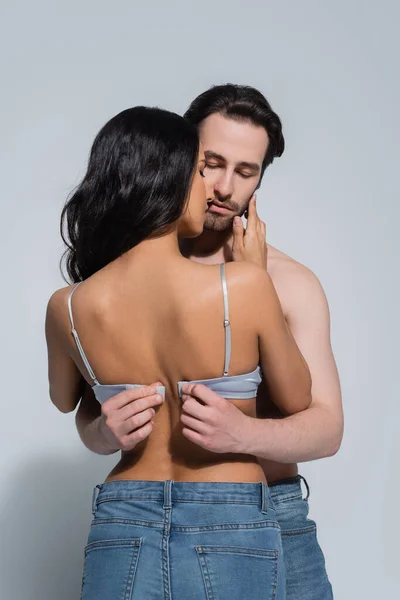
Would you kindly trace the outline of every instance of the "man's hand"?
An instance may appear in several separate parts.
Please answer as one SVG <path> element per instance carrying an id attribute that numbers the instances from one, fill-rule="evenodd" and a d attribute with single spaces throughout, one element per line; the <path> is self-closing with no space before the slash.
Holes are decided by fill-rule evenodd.
<path id="1" fill-rule="evenodd" d="M 201 384 L 185 384 L 182 389 L 183 393 L 182 398 L 183 402 L 181 420 L 184 426 L 182 432 L 185 437 L 196 444 L 210 451 L 217 453 L 242 453 L 251 434 L 252 419 L 244 414 L 233 404 Z"/>
<path id="2" fill-rule="evenodd" d="M 151 433 L 153 429 L 153 422 L 152 420 L 155 415 L 155 408 L 163 403 L 163 397 L 156 393 L 155 385 L 163 385 L 158 382 L 149 386 L 137 388 L 124 391 L 109 399 L 102 405 L 99 426 L 99 430 L 102 434 L 104 441 L 110 450 L 120 450 L 127 451 L 131 450 L 140 442 L 147 438 Z"/>
<path id="3" fill-rule="evenodd" d="M 266 224 L 258 217 L 256 206 L 256 196 L 254 195 L 250 200 L 247 213 L 247 226 L 245 231 L 241 217 L 235 217 L 233 225 L 233 238 L 232 253 L 234 261 L 248 261 L 253 262 L 266 269 L 267 262 Z"/>

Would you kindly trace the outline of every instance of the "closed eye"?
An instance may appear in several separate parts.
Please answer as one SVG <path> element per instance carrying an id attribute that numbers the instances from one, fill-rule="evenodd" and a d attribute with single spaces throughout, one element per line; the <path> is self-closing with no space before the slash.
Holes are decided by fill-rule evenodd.
<path id="1" fill-rule="evenodd" d="M 248 179 L 255 176 L 255 174 L 243 173 L 239 171 L 238 173 L 240 176 L 241 177 L 245 179 Z"/>

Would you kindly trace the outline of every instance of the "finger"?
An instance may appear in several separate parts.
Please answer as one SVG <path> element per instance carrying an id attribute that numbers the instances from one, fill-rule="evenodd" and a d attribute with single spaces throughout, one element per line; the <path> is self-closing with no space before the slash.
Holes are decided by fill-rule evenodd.
<path id="1" fill-rule="evenodd" d="M 153 408 L 151 408 L 134 415 L 130 418 L 121 423 L 118 428 L 118 432 L 119 436 L 127 435 L 138 429 L 142 427 L 152 420 L 155 415 L 155 412 Z"/>
<path id="2" fill-rule="evenodd" d="M 122 408 L 118 410 L 118 418 L 122 421 L 126 420 L 130 418 L 136 414 L 141 412 L 149 408 L 156 407 L 163 403 L 163 399 L 161 395 L 157 394 L 155 395 L 146 397 L 133 402 Z"/>
<path id="3" fill-rule="evenodd" d="M 246 232 L 255 230 L 258 220 L 258 216 L 256 206 L 256 197 L 257 196 L 253 195 L 249 203 L 247 213 L 247 221 Z"/>
<path id="4" fill-rule="evenodd" d="M 184 427 L 182 430 L 182 434 L 189 440 L 198 445 L 204 448 L 206 447 L 203 438 L 201 434 L 188 428 Z"/>
<path id="5" fill-rule="evenodd" d="M 208 426 L 203 422 L 186 414 L 182 413 L 180 418 L 181 422 L 187 427 L 191 429 L 200 433 L 205 434 L 208 430 Z"/>
<path id="6" fill-rule="evenodd" d="M 218 404 L 223 398 L 205 386 L 201 384 L 193 384 L 187 383 L 182 386 L 182 390 L 184 394 L 192 396 L 204 402 L 204 404 L 212 406 Z"/>
<path id="7" fill-rule="evenodd" d="M 189 399 L 185 400 L 182 406 L 182 414 L 186 414 L 199 420 L 204 421 L 206 417 L 205 410 L 205 406 L 199 403 L 198 399 L 189 396 Z"/>
<path id="8" fill-rule="evenodd" d="M 244 226 L 241 218 L 237 216 L 234 218 L 233 227 L 233 243 L 232 248 L 233 252 L 239 252 L 243 249 Z"/>
<path id="9" fill-rule="evenodd" d="M 139 429 L 136 430 L 132 433 L 128 435 L 123 436 L 120 441 L 122 448 L 122 450 L 127 451 L 131 450 L 140 442 L 146 439 L 151 433 L 153 429 L 153 424 L 151 421 Z"/>
<path id="10" fill-rule="evenodd" d="M 265 240 L 266 236 L 266 226 L 264 222 L 260 220 L 259 219 L 258 231 L 259 229 L 260 236 L 262 236 Z"/>
<path id="11" fill-rule="evenodd" d="M 106 401 L 102 406 L 106 413 L 109 410 L 117 410 L 130 403 L 140 399 L 148 396 L 155 395 L 157 391 L 154 386 L 142 386 L 138 388 L 134 388 L 122 391 Z"/>

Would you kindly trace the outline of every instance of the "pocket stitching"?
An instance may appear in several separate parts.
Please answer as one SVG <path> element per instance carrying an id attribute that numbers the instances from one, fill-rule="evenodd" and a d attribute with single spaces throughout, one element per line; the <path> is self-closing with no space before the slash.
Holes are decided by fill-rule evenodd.
<path id="1" fill-rule="evenodd" d="M 85 554 L 93 550 L 97 549 L 117 547 L 133 547 L 138 546 L 140 547 L 142 542 L 142 538 L 129 539 L 123 538 L 121 539 L 117 539 L 103 540 L 89 543 L 85 548 Z"/>
<path id="2" fill-rule="evenodd" d="M 156 522 L 158 521 L 147 521 L 130 519 L 114 518 L 104 518 L 98 517 L 92 521 L 91 525 L 92 527 L 102 525 L 113 524 L 117 524 L 139 526 L 148 527 L 158 529 L 163 529 L 164 525 L 162 521 Z"/>
<path id="3" fill-rule="evenodd" d="M 127 547 L 133 549 L 128 571 L 128 575 L 123 597 L 123 600 L 130 600 L 132 597 L 133 587 L 142 544 L 143 538 L 138 538 L 134 539 L 122 539 L 102 540 L 98 542 L 93 542 L 87 545 L 84 550 L 85 560 L 90 553 L 96 550 L 102 549 Z M 83 597 L 85 578 L 83 573 L 81 592 L 81 600 Z"/>
<path id="4" fill-rule="evenodd" d="M 172 526 L 172 530 L 180 532 L 193 533 L 207 531 L 222 531 L 227 530 L 231 531 L 261 529 L 268 528 L 280 530 L 280 524 L 276 521 L 255 521 L 257 522 L 239 523 L 229 523 L 217 525 L 189 526 Z"/>
<path id="5" fill-rule="evenodd" d="M 294 496 L 282 497 L 279 499 L 273 499 L 274 506 L 288 502 L 290 502 L 296 500 L 302 500 L 306 501 L 307 500 L 300 495 L 298 495 Z"/>
<path id="6" fill-rule="evenodd" d="M 316 525 L 313 525 L 308 527 L 304 528 L 288 530 L 284 530 L 280 531 L 282 536 L 288 535 L 286 536 L 291 536 L 309 533 L 311 532 L 315 532 L 317 528 Z"/>
<path id="7" fill-rule="evenodd" d="M 208 552 L 213 553 L 217 553 L 238 554 L 252 556 L 259 556 L 263 558 L 269 558 L 276 559 L 278 550 L 270 550 L 255 548 L 244 547 L 226 546 L 220 546 L 201 545 L 199 546 L 195 546 L 196 551 L 204 554 Z"/>
<path id="8" fill-rule="evenodd" d="M 274 578 L 272 584 L 272 589 L 271 600 L 276 600 L 278 569 L 278 550 L 268 550 L 255 548 L 251 548 L 228 546 L 195 546 L 196 553 L 197 555 L 208 600 L 214 600 L 214 593 L 211 586 L 211 582 L 206 559 L 206 553 L 215 553 L 238 554 L 261 558 L 273 561 L 274 571 Z"/>

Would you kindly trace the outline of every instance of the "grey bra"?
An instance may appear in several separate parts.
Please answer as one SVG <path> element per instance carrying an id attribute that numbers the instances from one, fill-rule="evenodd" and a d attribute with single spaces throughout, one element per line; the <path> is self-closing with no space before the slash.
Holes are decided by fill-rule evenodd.
<path id="1" fill-rule="evenodd" d="M 227 283 L 224 262 L 220 267 L 224 306 L 225 352 L 225 359 L 223 376 L 218 378 L 195 380 L 189 382 L 181 381 L 177 383 L 179 395 L 181 397 L 183 384 L 188 383 L 197 383 L 202 384 L 223 397 L 231 399 L 250 399 L 256 397 L 258 387 L 261 382 L 261 375 L 259 365 L 254 371 L 244 374 L 232 376 L 228 375 L 231 353 L 231 335 L 229 315 Z M 72 310 L 72 297 L 75 291 L 82 281 L 74 286 L 69 295 L 68 300 L 68 308 L 72 334 L 83 362 L 90 376 L 94 383 L 92 387 L 97 400 L 102 403 L 124 390 L 142 387 L 145 384 L 103 384 L 99 383 L 87 358 L 74 325 Z M 157 393 L 165 397 L 165 386 L 157 386 Z"/>

